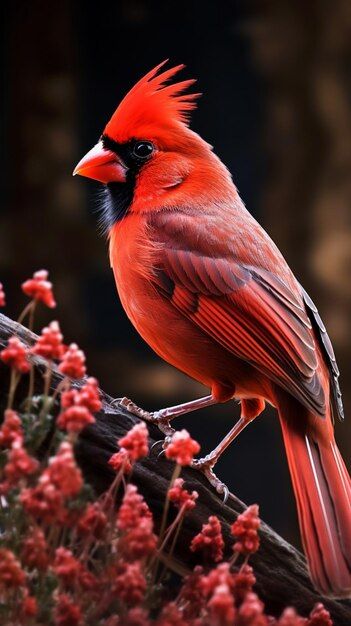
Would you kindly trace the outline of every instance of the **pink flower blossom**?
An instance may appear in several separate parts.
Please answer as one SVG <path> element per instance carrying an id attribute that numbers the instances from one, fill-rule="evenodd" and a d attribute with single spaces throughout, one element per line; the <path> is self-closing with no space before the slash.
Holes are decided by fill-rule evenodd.
<path id="1" fill-rule="evenodd" d="M 333 623 L 331 619 L 329 611 L 324 607 L 322 603 L 317 603 L 314 608 L 310 614 L 307 624 L 307 626 L 333 626 Z"/>
<path id="2" fill-rule="evenodd" d="M 47 569 L 49 562 L 48 546 L 43 531 L 38 528 L 33 528 L 30 533 L 24 540 L 22 545 L 21 558 L 24 565 L 30 569 L 36 568 L 40 571 L 44 571 Z"/>
<path id="3" fill-rule="evenodd" d="M 0 357 L 3 362 L 20 373 L 26 373 L 29 371 L 30 367 L 27 357 L 28 355 L 28 351 L 25 345 L 21 342 L 19 338 L 13 335 L 8 341 L 7 347 L 3 349 L 0 353 Z"/>
<path id="4" fill-rule="evenodd" d="M 85 364 L 86 358 L 84 352 L 80 350 L 77 344 L 73 343 L 72 342 L 64 354 L 61 362 L 58 369 L 64 375 L 71 378 L 75 379 L 79 379 L 84 377 L 86 373 L 86 368 Z"/>
<path id="5" fill-rule="evenodd" d="M 20 608 L 20 613 L 23 618 L 32 618 L 36 616 L 38 612 L 38 606 L 36 598 L 33 596 L 27 595 L 22 601 Z"/>
<path id="6" fill-rule="evenodd" d="M 223 554 L 224 542 L 222 534 L 220 522 L 216 516 L 209 516 L 208 523 L 203 525 L 201 532 L 194 537 L 191 543 L 190 548 L 191 551 L 202 551 L 204 555 L 205 559 L 217 562 L 221 561 L 223 558 Z"/>
<path id="7" fill-rule="evenodd" d="M 10 484 L 14 485 L 21 479 L 31 475 L 38 470 L 39 464 L 37 460 L 29 455 L 23 447 L 21 440 L 16 440 L 12 443 L 12 447 L 8 454 L 8 460 L 4 468 L 4 473 L 6 478 Z"/>
<path id="8" fill-rule="evenodd" d="M 250 505 L 243 513 L 238 516 L 236 521 L 231 525 L 231 532 L 237 540 L 233 547 L 233 550 L 241 554 L 247 555 L 255 553 L 258 549 L 259 545 L 259 537 L 257 531 L 260 525 L 259 513 L 259 509 L 257 505 Z"/>
<path id="9" fill-rule="evenodd" d="M 72 446 L 69 442 L 65 441 L 60 444 L 60 445 L 55 456 L 51 457 L 47 468 L 44 473 L 44 474 L 48 476 L 50 482 L 66 497 L 71 497 L 77 495 L 83 486 L 83 480 L 81 471 L 76 462 L 75 459 Z"/>
<path id="10" fill-rule="evenodd" d="M 58 417 L 57 421 L 57 425 L 60 429 L 75 433 L 79 433 L 88 425 L 95 423 L 95 418 L 86 406 L 74 405 L 62 412 Z"/>
<path id="11" fill-rule="evenodd" d="M 252 567 L 247 564 L 245 564 L 238 572 L 234 574 L 234 590 L 235 596 L 238 601 L 241 601 L 245 598 L 246 594 L 252 591 L 252 588 L 256 582 Z"/>
<path id="12" fill-rule="evenodd" d="M 55 626 L 80 626 L 82 623 L 82 613 L 80 608 L 78 604 L 74 601 L 72 597 L 67 594 L 58 594 L 56 601 L 56 606 L 54 612 L 54 622 Z"/>
<path id="13" fill-rule="evenodd" d="M 226 584 L 222 584 L 216 587 L 212 596 L 207 605 L 212 626 L 230 626 L 234 623 L 235 613 L 236 613 L 235 609 L 233 596 L 229 588 Z"/>
<path id="14" fill-rule="evenodd" d="M 200 566 L 196 566 L 193 571 L 189 575 L 185 577 L 180 593 L 180 601 L 184 608 L 183 614 L 185 618 L 191 620 L 201 613 L 201 609 L 205 606 L 206 596 L 203 585 L 204 577 L 204 569 Z"/>
<path id="15" fill-rule="evenodd" d="M 139 562 L 137 561 L 133 563 L 126 563 L 119 561 L 116 572 L 110 580 L 113 587 L 113 594 L 130 607 L 141 603 L 145 595 L 146 589 L 146 581 Z"/>
<path id="16" fill-rule="evenodd" d="M 23 571 L 19 562 L 12 551 L 4 548 L 0 548 L 0 589 L 1 591 L 18 588 L 24 585 L 26 578 L 24 571 Z"/>
<path id="17" fill-rule="evenodd" d="M 214 568 L 209 571 L 207 575 L 203 575 L 200 581 L 201 588 L 206 598 L 210 597 L 218 586 L 223 585 L 227 586 L 232 593 L 234 591 L 235 583 L 235 575 L 230 569 L 230 564 L 227 562 L 223 562 L 218 565 Z"/>
<path id="18" fill-rule="evenodd" d="M 85 406 L 93 413 L 100 411 L 102 406 L 102 402 L 101 402 L 97 379 L 93 377 L 88 377 L 85 383 L 79 391 L 79 404 Z"/>
<path id="19" fill-rule="evenodd" d="M 162 609 L 159 617 L 156 622 L 156 626 L 188 626 L 188 622 L 183 618 L 182 612 L 175 602 L 168 602 Z"/>
<path id="20" fill-rule="evenodd" d="M 81 515 L 78 521 L 77 528 L 78 534 L 83 535 L 90 535 L 96 539 L 101 539 L 105 532 L 107 525 L 107 517 L 101 507 L 100 502 L 95 502 L 88 505 L 85 510 Z"/>
<path id="21" fill-rule="evenodd" d="M 168 459 L 173 460 L 180 465 L 185 466 L 190 465 L 194 457 L 200 450 L 200 446 L 190 435 L 185 429 L 180 431 L 176 431 L 172 437 L 171 441 L 165 450 L 165 454 Z"/>
<path id="22" fill-rule="evenodd" d="M 36 519 L 41 520 L 49 524 L 59 522 L 63 515 L 64 511 L 64 498 L 62 493 L 50 480 L 48 476 L 43 474 L 40 478 L 37 486 L 33 488 L 23 489 L 20 495 L 20 500 L 26 512 Z"/>
<path id="23" fill-rule="evenodd" d="M 278 621 L 278 626 L 306 626 L 307 619 L 300 617 L 295 609 L 291 607 L 287 607 L 283 612 L 281 616 Z"/>
<path id="24" fill-rule="evenodd" d="M 18 440 L 23 442 L 23 432 L 22 423 L 16 411 L 10 409 L 6 409 L 4 415 L 4 420 L 0 428 L 0 447 L 9 448 L 13 442 Z"/>
<path id="25" fill-rule="evenodd" d="M 65 350 L 63 343 L 63 336 L 60 330 L 59 323 L 56 321 L 52 321 L 48 326 L 43 328 L 40 336 L 31 350 L 32 354 L 38 355 L 49 360 L 56 359 L 61 359 Z"/>
<path id="26" fill-rule="evenodd" d="M 237 622 L 238 626 L 268 626 L 267 618 L 264 614 L 264 605 L 255 593 L 251 592 L 246 595 L 244 600 L 240 606 L 238 610 L 237 618 Z"/>
<path id="27" fill-rule="evenodd" d="M 79 561 L 75 558 L 70 550 L 61 546 L 55 550 L 55 556 L 52 568 L 54 572 L 58 577 L 62 581 L 66 587 L 72 587 L 77 580 L 81 569 L 81 565 Z"/>
<path id="28" fill-rule="evenodd" d="M 136 526 L 123 533 L 118 543 L 118 550 L 126 561 L 133 561 L 145 558 L 153 554 L 156 549 L 157 543 L 157 538 L 153 532 L 153 523 L 151 518 L 147 517 L 142 517 Z"/>
<path id="29" fill-rule="evenodd" d="M 29 279 L 22 283 L 22 289 L 25 294 L 35 300 L 40 301 L 50 308 L 54 308 L 56 306 L 56 302 L 53 295 L 52 287 L 52 283 L 48 279 L 48 270 L 39 270 L 34 273 L 33 278 Z"/>
<path id="30" fill-rule="evenodd" d="M 117 528 L 122 531 L 133 530 L 140 522 L 144 518 L 151 519 L 151 513 L 142 496 L 138 492 L 136 486 L 129 484 L 126 489 L 123 499 L 117 514 Z"/>
<path id="31" fill-rule="evenodd" d="M 188 511 L 192 509 L 196 506 L 196 501 L 198 497 L 198 493 L 195 491 L 190 492 L 183 488 L 184 480 L 179 478 L 174 481 L 173 486 L 169 489 L 168 494 L 169 500 L 176 506 L 180 509 L 183 509 L 184 511 Z"/>
<path id="32" fill-rule="evenodd" d="M 147 456 L 148 452 L 148 430 L 144 422 L 140 422 L 131 428 L 124 437 L 120 438 L 118 442 L 119 446 L 127 451 L 130 459 L 133 462 L 143 457 Z"/>
<path id="33" fill-rule="evenodd" d="M 115 472 L 118 473 L 122 468 L 124 474 L 129 474 L 132 470 L 132 464 L 131 464 L 128 452 L 122 447 L 119 451 L 111 456 L 108 462 Z"/>

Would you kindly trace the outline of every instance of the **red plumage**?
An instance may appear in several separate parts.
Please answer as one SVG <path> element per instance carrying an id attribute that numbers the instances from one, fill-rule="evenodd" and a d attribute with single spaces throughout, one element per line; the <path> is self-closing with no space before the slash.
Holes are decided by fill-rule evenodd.
<path id="1" fill-rule="evenodd" d="M 351 590 L 351 482 L 334 440 L 332 416 L 342 415 L 337 366 L 330 341 L 315 306 L 293 275 L 282 255 L 266 233 L 244 207 L 228 171 L 212 151 L 211 147 L 187 126 L 187 114 L 194 106 L 195 95 L 181 95 L 193 81 L 165 85 L 182 66 L 158 73 L 162 64 L 143 77 L 126 96 L 105 128 L 98 154 L 83 159 L 75 171 L 108 183 L 109 215 L 117 215 L 110 228 L 110 257 L 120 298 L 129 318 L 146 342 L 165 360 L 210 388 L 214 401 L 225 401 L 234 397 L 242 400 L 242 417 L 248 422 L 261 412 L 266 400 L 278 409 L 297 505 L 303 542 L 313 582 L 325 594 L 348 596 Z M 133 186 L 121 220 L 122 190 L 128 188 L 132 179 Z M 149 146 L 150 153 L 144 160 L 138 156 L 138 142 Z"/>

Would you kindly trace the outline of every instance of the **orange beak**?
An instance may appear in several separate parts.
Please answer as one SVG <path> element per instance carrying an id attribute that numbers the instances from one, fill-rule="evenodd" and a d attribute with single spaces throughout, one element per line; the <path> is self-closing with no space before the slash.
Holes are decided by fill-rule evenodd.
<path id="1" fill-rule="evenodd" d="M 73 172 L 73 176 L 78 174 L 98 181 L 106 184 L 114 182 L 125 182 L 127 169 L 114 152 L 105 149 L 101 141 L 100 140 L 79 162 Z"/>

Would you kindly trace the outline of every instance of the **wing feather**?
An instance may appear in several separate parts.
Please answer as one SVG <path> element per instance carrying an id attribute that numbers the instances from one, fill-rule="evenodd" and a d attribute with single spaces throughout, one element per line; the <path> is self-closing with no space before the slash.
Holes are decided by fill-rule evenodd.
<path id="1" fill-rule="evenodd" d="M 189 318 L 209 336 L 234 355 L 249 363 L 292 394 L 308 408 L 321 416 L 325 415 L 325 397 L 317 371 L 318 362 L 311 321 L 307 314 L 303 299 L 271 272 L 237 262 L 231 258 L 213 257 L 169 246 L 163 250 L 161 267 L 156 274 L 156 286 L 182 314 Z"/>

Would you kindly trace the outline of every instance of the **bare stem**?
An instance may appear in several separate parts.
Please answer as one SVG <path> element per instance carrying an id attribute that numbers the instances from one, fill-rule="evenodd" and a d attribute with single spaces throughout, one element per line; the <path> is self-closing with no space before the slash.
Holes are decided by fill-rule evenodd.
<path id="1" fill-rule="evenodd" d="M 176 464 L 171 479 L 170 484 L 167 490 L 165 501 L 160 529 L 159 538 L 159 542 L 161 545 L 163 541 L 163 537 L 166 525 L 168 515 L 169 507 L 169 496 L 168 494 L 170 489 L 172 488 L 175 481 L 179 476 L 181 472 L 181 466 L 178 464 Z"/>
<path id="2" fill-rule="evenodd" d="M 32 362 L 30 366 L 29 378 L 28 395 L 26 404 L 26 408 L 27 412 L 30 412 L 30 409 L 33 395 L 34 391 L 35 371 L 35 369 L 33 363 Z"/>
<path id="3" fill-rule="evenodd" d="M 25 318 L 29 313 L 30 315 L 33 308 L 33 314 L 34 312 L 36 302 L 35 300 L 31 300 L 26 306 L 21 313 L 17 320 L 17 323 L 20 324 L 24 321 Z"/>
<path id="4" fill-rule="evenodd" d="M 12 369 L 11 372 L 10 384 L 9 389 L 8 400 L 7 409 L 12 409 L 16 389 L 21 376 L 20 372 L 19 374 L 15 369 Z"/>

